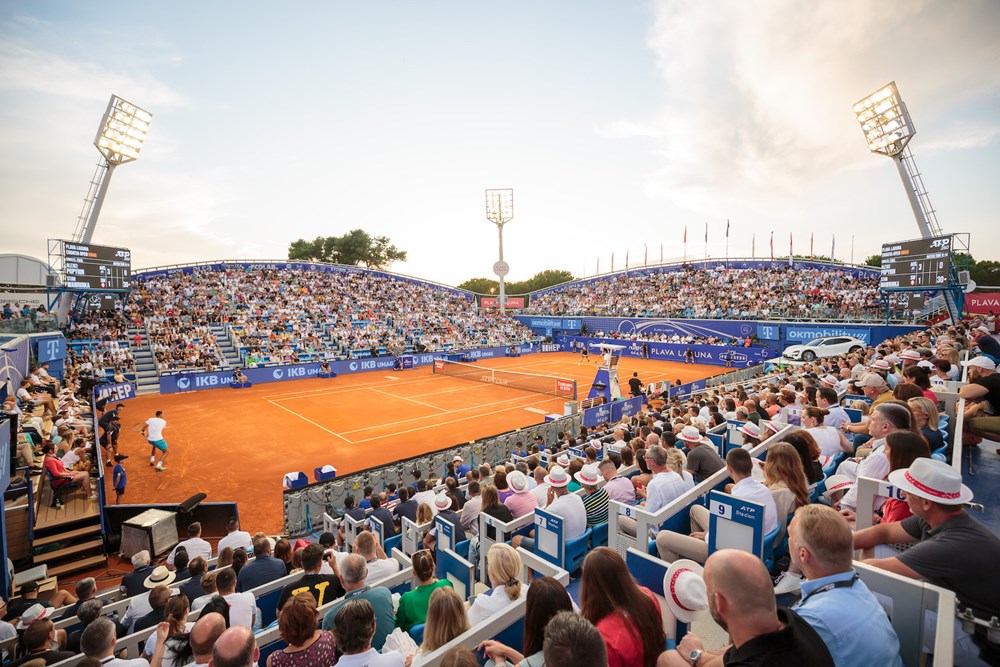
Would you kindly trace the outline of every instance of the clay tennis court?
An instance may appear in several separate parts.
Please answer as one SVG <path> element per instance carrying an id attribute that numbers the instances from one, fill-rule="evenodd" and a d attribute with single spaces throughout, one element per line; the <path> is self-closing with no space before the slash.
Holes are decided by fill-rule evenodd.
<path id="1" fill-rule="evenodd" d="M 125 462 L 129 480 L 123 504 L 177 503 L 199 492 L 207 493 L 207 501 L 238 501 L 245 529 L 277 533 L 283 529 L 281 483 L 284 473 L 303 470 L 311 479 L 314 468 L 331 463 L 341 475 L 541 422 L 548 413 L 563 414 L 564 398 L 431 373 L 430 366 L 400 371 L 377 371 L 320 379 L 261 384 L 248 389 L 227 388 L 189 393 L 142 396 L 125 403 L 120 450 L 131 457 Z M 594 363 L 578 366 L 578 354 L 549 353 L 479 361 L 480 367 L 556 376 L 577 381 L 579 399 L 588 395 L 597 367 Z M 670 362 L 623 358 L 618 372 L 626 396 L 628 378 L 636 371 L 644 383 L 680 379 L 685 382 L 725 372 L 723 368 Z M 168 424 L 163 436 L 170 446 L 165 471 L 156 473 L 149 465 L 150 448 L 141 434 L 129 428 L 140 425 L 160 409 Z M 108 484 L 108 499 L 115 498 Z"/>

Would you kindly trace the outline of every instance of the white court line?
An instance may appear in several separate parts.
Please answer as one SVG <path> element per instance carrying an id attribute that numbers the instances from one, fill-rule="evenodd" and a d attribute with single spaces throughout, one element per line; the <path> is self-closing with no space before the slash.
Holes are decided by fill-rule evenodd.
<path id="1" fill-rule="evenodd" d="M 472 415 L 445 422 L 438 422 L 432 425 L 417 427 L 406 430 L 395 431 L 390 435 L 384 435 L 353 441 L 355 445 L 358 444 L 376 440 L 381 440 L 385 438 L 430 429 L 449 424 L 457 423 L 473 419 L 479 419 L 485 415 Z M 505 412 L 524 408 L 526 406 L 516 406 L 492 412 L 491 415 L 500 412 Z M 546 401 L 539 401 L 530 405 L 534 405 Z"/>
<path id="2" fill-rule="evenodd" d="M 413 379 L 409 381 L 381 382 L 375 382 L 371 384 L 366 384 L 334 387 L 327 389 L 301 390 L 279 394 L 273 394 L 263 398 L 267 400 L 287 400 L 297 398 L 306 398 L 321 395 L 331 395 L 356 391 L 370 387 L 397 387 L 415 384 L 425 383 L 434 380 L 434 375 Z"/>
<path id="3" fill-rule="evenodd" d="M 405 400 L 420 405 L 444 412 L 448 412 L 445 409 L 407 397 L 392 393 L 383 391 L 372 387 L 368 387 L 367 390 L 382 394 L 393 398 Z"/>
<path id="4" fill-rule="evenodd" d="M 337 433 L 328 429 L 325 427 L 293 411 L 270 400 L 265 398 L 264 400 L 281 409 L 286 411 L 302 420 L 307 422 L 334 436 L 339 438 L 350 444 L 354 444 L 352 441 Z"/>
<path id="5" fill-rule="evenodd" d="M 346 435 L 369 430 L 386 426 L 391 426 L 429 419 L 448 414 L 454 414 L 503 404 L 521 400 L 525 398 L 529 398 L 532 396 L 526 395 L 514 398 L 473 406 L 458 408 L 450 410 L 442 409 L 442 412 L 434 415 L 427 415 L 411 418 L 389 423 L 385 423 L 344 432 Z M 527 405 L 534 405 L 538 403 L 549 401 L 556 397 L 550 397 Z M 505 408 L 503 411 L 514 408 Z M 475 415 L 481 417 L 486 415 Z"/>

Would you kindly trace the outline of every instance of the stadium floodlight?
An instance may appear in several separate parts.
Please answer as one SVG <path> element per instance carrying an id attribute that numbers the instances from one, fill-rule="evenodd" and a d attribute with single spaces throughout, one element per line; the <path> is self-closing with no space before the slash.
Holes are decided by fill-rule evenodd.
<path id="1" fill-rule="evenodd" d="M 112 94 L 94 143 L 109 164 L 118 165 L 138 159 L 152 119 L 152 114 Z"/>
<path id="2" fill-rule="evenodd" d="M 927 238 L 941 234 L 934 211 L 908 145 L 910 140 L 916 132 L 905 104 L 902 100 L 894 80 L 853 105 L 853 111 L 863 131 L 869 151 L 893 158 L 901 177 L 922 237 Z"/>
<path id="3" fill-rule="evenodd" d="M 117 96 L 112 94 L 94 141 L 95 146 L 104 158 L 97 166 L 73 236 L 73 241 L 86 244 L 91 242 L 113 171 L 117 166 L 137 160 L 144 144 L 152 118 L 151 113 Z M 60 322 L 65 322 L 71 303 L 71 295 L 65 294 L 60 297 L 59 307 L 57 312 Z"/>
<path id="4" fill-rule="evenodd" d="M 497 226 L 499 237 L 499 260 L 493 264 L 493 273 L 499 277 L 499 306 L 501 315 L 505 315 L 505 277 L 509 272 L 509 265 L 504 261 L 503 244 L 503 226 L 513 218 L 513 189 L 486 189 L 486 217 Z"/>

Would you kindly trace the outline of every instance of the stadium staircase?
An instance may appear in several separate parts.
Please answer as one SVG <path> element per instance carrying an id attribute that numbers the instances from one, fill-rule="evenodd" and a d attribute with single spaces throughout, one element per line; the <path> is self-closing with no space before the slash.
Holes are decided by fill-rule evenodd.
<path id="1" fill-rule="evenodd" d="M 152 355 L 146 330 L 142 329 L 132 329 L 128 330 L 129 341 L 133 340 L 137 333 L 141 336 L 141 347 L 131 349 L 136 365 L 136 391 L 138 395 L 158 393 L 159 389 L 159 379 L 154 359 Z"/>
<path id="2" fill-rule="evenodd" d="M 224 326 L 220 324 L 211 324 L 210 329 L 217 339 L 219 349 L 226 361 L 229 368 L 235 368 L 243 366 L 238 352 L 232 343 L 229 337 L 228 332 Z"/>

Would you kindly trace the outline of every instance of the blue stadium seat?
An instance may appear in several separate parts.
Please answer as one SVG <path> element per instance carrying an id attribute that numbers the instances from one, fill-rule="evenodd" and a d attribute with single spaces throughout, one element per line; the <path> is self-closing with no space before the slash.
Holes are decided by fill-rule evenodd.
<path id="1" fill-rule="evenodd" d="M 592 529 L 587 529 L 583 534 L 575 538 L 567 540 L 565 544 L 564 569 L 572 574 L 582 567 L 583 562 L 589 550 L 589 541 L 592 533 Z"/>

